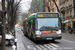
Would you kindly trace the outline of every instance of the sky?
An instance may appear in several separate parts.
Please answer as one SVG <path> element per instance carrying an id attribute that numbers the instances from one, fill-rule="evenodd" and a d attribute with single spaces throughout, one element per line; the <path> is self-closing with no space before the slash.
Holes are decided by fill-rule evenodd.
<path id="1" fill-rule="evenodd" d="M 20 3 L 21 8 L 21 12 L 23 13 L 25 13 L 23 12 L 28 13 L 29 7 L 30 9 L 31 1 L 33 0 L 22 0 Z"/>
<path id="2" fill-rule="evenodd" d="M 33 0 L 22 0 L 20 3 L 20 12 L 23 13 L 28 13 L 29 7 L 30 9 L 31 1 Z M 18 2 L 20 0 L 15 0 L 15 2 Z M 19 17 L 21 17 L 20 15 Z M 0 0 L 0 1 L 1 1 L 2 0 Z"/>
<path id="3" fill-rule="evenodd" d="M 22 14 L 24 12 L 28 13 L 28 11 L 30 7 L 31 1 L 33 0 L 22 0 L 20 3 L 21 8 L 20 6 L 21 10 Z M 14 1 L 18 1 L 20 0 L 16 0 Z M 0 1 L 1 1 L 2 0 L 0 0 Z"/>

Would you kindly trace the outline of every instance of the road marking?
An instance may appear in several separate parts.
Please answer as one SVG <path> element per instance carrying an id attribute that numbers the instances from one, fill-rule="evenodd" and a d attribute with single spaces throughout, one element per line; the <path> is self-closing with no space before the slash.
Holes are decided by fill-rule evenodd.
<path id="1" fill-rule="evenodd" d="M 46 44 L 53 49 L 58 49 L 54 47 L 49 44 Z"/>
<path id="2" fill-rule="evenodd" d="M 72 43 L 74 43 L 75 45 L 75 42 L 74 42 L 64 39 L 61 40 L 69 42 Z"/>
<path id="3" fill-rule="evenodd" d="M 28 45 L 30 46 L 26 46 L 30 49 L 36 50 L 37 49 L 32 46 L 34 45 Z"/>
<path id="4" fill-rule="evenodd" d="M 16 35 L 15 33 L 17 40 L 17 50 L 26 50 L 26 49 L 23 44 L 22 41 L 22 40 L 19 36 L 17 31 L 16 30 Z"/>
<path id="5" fill-rule="evenodd" d="M 41 45 L 38 45 L 41 47 L 45 50 L 48 50 L 46 48 Z"/>
<path id="6" fill-rule="evenodd" d="M 49 49 L 51 49 L 47 44 L 43 45 Z"/>
<path id="7" fill-rule="evenodd" d="M 51 43 L 50 44 L 56 47 L 60 47 L 58 45 Z"/>
<path id="8" fill-rule="evenodd" d="M 37 44 L 36 47 L 40 50 L 42 50 Z"/>

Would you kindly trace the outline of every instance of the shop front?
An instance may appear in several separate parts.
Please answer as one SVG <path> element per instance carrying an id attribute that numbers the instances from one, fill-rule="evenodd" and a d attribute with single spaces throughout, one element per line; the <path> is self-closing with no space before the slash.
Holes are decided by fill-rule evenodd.
<path id="1" fill-rule="evenodd" d="M 65 31 L 65 32 L 69 32 L 69 31 L 72 27 L 72 22 L 71 15 L 70 17 L 66 17 L 65 21 L 62 21 L 62 32 Z"/>

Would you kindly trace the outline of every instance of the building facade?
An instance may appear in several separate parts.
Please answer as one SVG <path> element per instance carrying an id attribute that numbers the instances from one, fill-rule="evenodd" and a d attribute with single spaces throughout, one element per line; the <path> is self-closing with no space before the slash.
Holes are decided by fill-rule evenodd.
<path id="1" fill-rule="evenodd" d="M 73 21 L 72 20 L 74 16 L 74 0 L 60 0 L 59 3 L 60 7 L 59 7 L 62 20 L 63 21 L 65 21 L 65 23 L 63 23 L 65 31 L 68 31 L 70 29 L 68 27 L 72 28 L 73 26 Z"/>
<path id="2" fill-rule="evenodd" d="M 57 9 L 57 8 L 54 2 L 52 1 L 54 0 L 45 0 L 45 12 L 58 12 Z M 59 0 L 55 0 L 56 3 L 59 9 Z"/>
<path id="3" fill-rule="evenodd" d="M 1 0 L 0 3 L 0 10 L 2 10 Z"/>

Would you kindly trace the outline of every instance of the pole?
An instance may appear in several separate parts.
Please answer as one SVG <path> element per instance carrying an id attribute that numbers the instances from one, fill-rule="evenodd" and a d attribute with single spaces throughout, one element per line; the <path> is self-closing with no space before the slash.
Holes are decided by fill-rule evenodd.
<path id="1" fill-rule="evenodd" d="M 5 50 L 5 13 L 4 15 L 2 23 L 3 21 L 3 28 L 2 33 L 3 31 L 2 38 L 2 46 L 1 50 Z M 2 0 L 2 10 L 6 11 L 5 10 L 5 0 Z"/>

